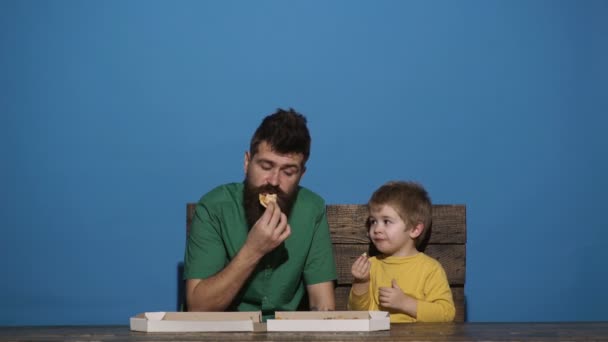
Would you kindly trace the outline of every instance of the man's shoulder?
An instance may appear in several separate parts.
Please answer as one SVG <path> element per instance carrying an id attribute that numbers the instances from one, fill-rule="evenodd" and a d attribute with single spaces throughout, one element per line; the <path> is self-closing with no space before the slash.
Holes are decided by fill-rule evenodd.
<path id="1" fill-rule="evenodd" d="M 242 183 L 229 183 L 221 185 L 214 188 L 202 196 L 199 201 L 199 204 L 203 204 L 208 205 L 226 202 L 231 202 L 236 200 L 242 197 L 243 185 Z"/>
<path id="2" fill-rule="evenodd" d="M 301 186 L 299 189 L 298 196 L 298 201 L 299 201 L 306 204 L 307 205 L 325 209 L 325 200 L 318 194 L 307 188 Z"/>
<path id="3" fill-rule="evenodd" d="M 300 187 L 298 194 L 298 198 L 296 201 L 296 207 L 293 209 L 299 212 L 304 212 L 308 214 L 319 213 L 325 213 L 325 200 L 319 195 L 311 190 L 304 187 Z"/>

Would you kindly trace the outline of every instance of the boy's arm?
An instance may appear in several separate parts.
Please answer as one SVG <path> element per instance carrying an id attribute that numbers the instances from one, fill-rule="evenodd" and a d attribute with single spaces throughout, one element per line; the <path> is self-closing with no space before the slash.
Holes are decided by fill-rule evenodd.
<path id="1" fill-rule="evenodd" d="M 440 266 L 432 271 L 425 284 L 426 299 L 417 299 L 403 292 L 393 278 L 391 287 L 381 287 L 379 290 L 379 302 L 381 306 L 406 314 L 414 318 L 419 322 L 448 322 L 453 321 L 455 314 L 455 309 L 447 278 L 443 270 Z"/>
<path id="2" fill-rule="evenodd" d="M 354 282 L 351 289 L 349 296 L 348 305 L 348 310 L 369 310 L 371 300 L 369 292 L 369 281 L 365 282 Z"/>
<path id="3" fill-rule="evenodd" d="M 417 318 L 418 306 L 418 300 L 404 293 L 397 283 L 396 279 L 392 279 L 391 283 L 391 287 L 379 287 L 378 297 L 379 303 L 382 307 L 406 314 L 414 318 Z"/>
<path id="4" fill-rule="evenodd" d="M 418 300 L 417 321 L 422 322 L 450 322 L 454 320 L 455 314 L 455 307 L 446 274 L 440 266 L 438 269 L 434 271 L 428 279 L 426 286 L 427 290 L 427 296 L 426 300 Z"/>
<path id="5" fill-rule="evenodd" d="M 356 259 L 351 268 L 351 272 L 353 276 L 353 282 L 349 296 L 348 307 L 349 310 L 368 310 L 371 299 L 369 294 L 370 272 L 371 264 L 367 257 L 367 253 L 365 253 Z"/>

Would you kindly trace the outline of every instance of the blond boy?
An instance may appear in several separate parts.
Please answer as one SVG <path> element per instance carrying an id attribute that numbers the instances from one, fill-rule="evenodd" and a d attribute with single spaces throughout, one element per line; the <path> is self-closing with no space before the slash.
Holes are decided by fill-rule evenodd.
<path id="1" fill-rule="evenodd" d="M 351 270 L 354 279 L 349 298 L 349 310 L 381 310 L 390 312 L 391 323 L 412 322 L 448 322 L 454 320 L 455 308 L 451 292 L 444 269 L 438 261 L 418 250 L 421 242 L 427 239 L 431 225 L 432 207 L 430 199 L 425 189 L 417 183 L 396 181 L 386 183 L 374 192 L 368 204 L 369 208 L 368 231 L 370 239 L 380 254 L 369 258 L 364 253 L 354 263 Z"/>

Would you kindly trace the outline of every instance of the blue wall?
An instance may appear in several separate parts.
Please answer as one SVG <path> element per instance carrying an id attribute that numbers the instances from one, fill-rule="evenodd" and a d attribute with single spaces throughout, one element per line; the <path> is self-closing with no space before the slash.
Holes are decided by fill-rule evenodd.
<path id="1" fill-rule="evenodd" d="M 389 179 L 414 179 L 426 185 L 435 203 L 465 203 L 468 209 L 467 294 L 470 321 L 529 321 L 608 320 L 606 225 L 608 94 L 608 1 L 177 1 L 0 1 L 0 321 L 0 325 L 79 324 L 128 324 L 129 316 L 143 311 L 176 310 L 176 266 L 183 256 L 185 205 L 220 183 L 243 180 L 243 155 L 250 137 L 263 116 L 280 107 L 294 107 L 308 116 L 313 138 L 313 152 L 303 184 L 324 196 L 329 203 L 364 203 L 375 188 Z"/>

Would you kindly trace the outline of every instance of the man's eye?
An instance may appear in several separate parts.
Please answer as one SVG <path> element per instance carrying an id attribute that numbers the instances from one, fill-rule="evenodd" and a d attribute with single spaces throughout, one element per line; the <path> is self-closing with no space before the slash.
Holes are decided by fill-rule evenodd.
<path id="1" fill-rule="evenodd" d="M 267 171 L 272 169 L 272 165 L 264 163 L 262 163 L 261 166 L 262 169 Z"/>
<path id="2" fill-rule="evenodd" d="M 294 175 L 296 173 L 293 171 L 289 171 L 285 170 L 284 173 L 286 176 L 290 177 Z"/>

